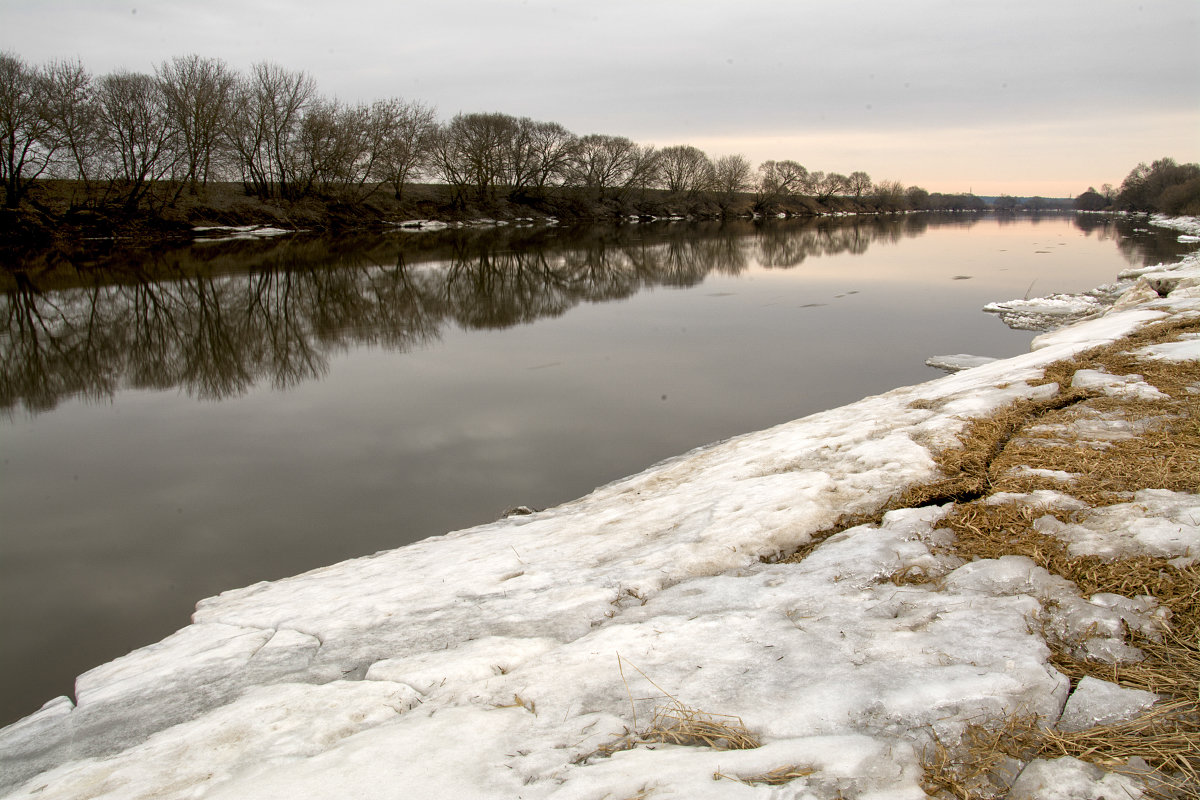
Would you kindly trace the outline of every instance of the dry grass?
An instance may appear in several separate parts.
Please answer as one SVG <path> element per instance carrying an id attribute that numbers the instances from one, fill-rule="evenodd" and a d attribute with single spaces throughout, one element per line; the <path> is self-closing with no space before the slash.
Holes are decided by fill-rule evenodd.
<path id="1" fill-rule="evenodd" d="M 797 779 L 814 774 L 815 769 L 801 765 L 785 765 L 766 772 L 743 776 L 726 774 L 719 771 L 715 772 L 713 776 L 714 780 L 725 779 L 735 780 L 748 785 L 763 785 L 774 786 L 783 785 Z"/>
<path id="2" fill-rule="evenodd" d="M 1087 395 L 1082 392 L 1066 391 L 1044 400 L 1020 400 L 990 416 L 972 421 L 960 437 L 960 447 L 942 451 L 937 457 L 939 470 L 945 477 L 941 480 L 909 488 L 898 498 L 889 504 L 888 509 L 914 507 L 944 502 L 965 500 L 980 496 L 992 491 L 992 465 L 1012 439 L 1025 427 L 1048 414 L 1076 404 L 1086 399 Z"/>
<path id="3" fill-rule="evenodd" d="M 689 746 L 706 746 L 717 750 L 752 749 L 760 747 L 762 743 L 745 726 L 740 717 L 706 712 L 688 706 L 671 697 L 667 703 L 655 707 L 650 726 L 639 735 L 642 742 L 658 742 Z"/>
<path id="4" fill-rule="evenodd" d="M 1156 706 L 1132 720 L 1116 724 L 1093 727 L 1083 731 L 1065 732 L 1050 729 L 1031 732 L 1029 746 L 1037 746 L 1036 756 L 1042 758 L 1069 756 L 1098 763 L 1112 771 L 1138 775 L 1144 772 L 1138 761 L 1154 767 L 1158 779 L 1176 791 L 1176 796 L 1200 799 L 1200 728 L 1197 724 L 1197 705 L 1193 702 L 1177 701 Z"/>
<path id="5" fill-rule="evenodd" d="M 990 800 L 1004 795 L 1019 768 L 1009 764 L 1010 760 L 1023 762 L 1029 759 L 1029 748 L 1023 746 L 1026 733 L 1037 729 L 1037 717 L 1021 715 L 1009 718 L 992 725 L 973 725 L 968 728 L 961 743 L 956 746 L 948 746 L 935 736 L 922 753 L 924 772 L 923 788 L 930 794 L 943 793 L 961 800 Z"/>
<path id="6" fill-rule="evenodd" d="M 940 454 L 943 481 L 908 491 L 897 506 L 958 497 L 959 501 L 939 525 L 955 532 L 954 554 L 969 561 L 1018 554 L 1075 583 L 1084 596 L 1104 591 L 1127 596 L 1150 595 L 1170 611 L 1169 627 L 1155 640 L 1140 637 L 1132 642 L 1146 655 L 1139 663 L 1113 665 L 1082 660 L 1056 646 L 1053 665 L 1074 679 L 1088 675 L 1160 694 L 1166 700 L 1131 721 L 1074 732 L 1055 731 L 1028 717 L 1015 717 L 992 727 L 972 726 L 962 742 L 950 748 L 936 741 L 925 752 L 926 788 L 965 800 L 1003 796 L 1011 776 L 997 775 L 997 769 L 1034 758 L 1074 757 L 1144 778 L 1152 797 L 1200 799 L 1200 567 L 1175 567 L 1165 559 L 1146 556 L 1110 561 L 1090 556 L 1072 556 L 1062 541 L 1035 531 L 1032 523 L 1048 513 L 1069 522 L 1071 513 L 1016 503 L 989 506 L 980 499 L 993 492 L 1063 491 L 1093 507 L 1128 501 L 1137 490 L 1151 488 L 1200 493 L 1200 397 L 1188 390 L 1200 384 L 1200 364 L 1138 359 L 1127 351 L 1200 329 L 1200 318 L 1148 326 L 1130 338 L 1048 366 L 1043 381 L 1065 387 L 1047 403 L 1017 403 L 990 418 L 973 422 L 961 437 L 962 447 Z M 1169 398 L 1152 401 L 1089 396 L 1068 389 L 1078 369 L 1100 369 L 1116 375 L 1138 374 Z M 1070 433 L 1072 424 L 1088 418 L 1120 418 L 1138 429 L 1137 437 L 1098 444 Z M 1012 472 L 1018 465 L 1078 474 L 1068 483 L 1047 477 Z M 909 581 L 911 576 L 896 575 L 892 580 Z"/>
<path id="7" fill-rule="evenodd" d="M 1034 716 L 1014 716 L 992 726 L 977 725 L 969 727 L 960 745 L 949 747 L 935 739 L 923 752 L 925 770 L 924 789 L 931 794 L 941 791 L 961 800 L 987 800 L 1003 797 L 1022 764 L 1032 759 L 1054 759 L 1068 756 L 1098 764 L 1109 771 L 1146 779 L 1151 797 L 1193 800 L 1200 797 L 1200 734 L 1197 730 L 1195 705 L 1183 702 L 1159 705 L 1133 720 L 1112 725 L 1098 726 L 1079 732 L 1062 732 L 1041 724 Z"/>
<path id="8" fill-rule="evenodd" d="M 701 746 L 718 750 L 753 749 L 761 746 L 761 742 L 744 724 L 740 717 L 704 711 L 684 703 L 663 689 L 641 670 L 618 655 L 618 668 L 629 699 L 633 724 L 624 734 L 575 759 L 574 763 L 585 763 L 595 758 L 606 758 L 617 752 L 628 750 L 645 743 L 661 743 L 688 746 Z M 653 709 L 650 724 L 639 730 L 635 701 L 624 668 L 627 663 L 660 693 L 656 697 L 638 699 L 657 701 Z"/>

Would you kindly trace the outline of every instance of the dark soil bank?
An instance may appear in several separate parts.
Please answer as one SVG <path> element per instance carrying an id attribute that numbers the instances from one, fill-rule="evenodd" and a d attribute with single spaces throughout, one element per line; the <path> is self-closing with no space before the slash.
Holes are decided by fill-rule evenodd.
<path id="1" fill-rule="evenodd" d="M 212 184 L 195 192 L 183 187 L 161 187 L 157 196 L 131 210 L 88 195 L 79 183 L 67 181 L 42 181 L 35 185 L 19 209 L 0 209 L 0 246 L 13 249 L 96 239 L 156 240 L 191 237 L 195 226 L 266 225 L 296 230 L 347 231 L 382 227 L 413 219 L 434 219 L 450 222 L 486 218 L 505 220 L 548 216 L 566 221 L 609 220 L 631 217 L 686 217 L 696 219 L 752 216 L 758 214 L 809 216 L 849 212 L 871 213 L 879 211 L 869 200 L 835 197 L 821 202 L 809 197 L 791 197 L 767 205 L 748 194 L 728 198 L 696 193 L 687 194 L 648 189 L 610 197 L 597 197 L 578 190 L 558 189 L 535 195 L 505 197 L 485 202 L 456 200 L 445 185 L 413 185 L 400 200 L 386 191 L 349 193 L 344 197 L 260 200 L 235 183 Z"/>

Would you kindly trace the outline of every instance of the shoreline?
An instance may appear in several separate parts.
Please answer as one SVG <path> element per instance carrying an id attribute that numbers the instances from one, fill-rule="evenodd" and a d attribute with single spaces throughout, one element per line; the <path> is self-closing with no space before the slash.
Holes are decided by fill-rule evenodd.
<path id="1" fill-rule="evenodd" d="M 213 183 L 196 195 L 179 191 L 173 199 L 160 198 L 148 206 L 130 210 L 96 204 L 82 187 L 67 181 L 48 180 L 36 186 L 34 201 L 15 209 L 0 209 L 0 249 L 16 252 L 47 247 L 77 246 L 88 241 L 120 241 L 144 245 L 192 240 L 215 228 L 264 228 L 286 233 L 351 233 L 403 229 L 416 230 L 412 222 L 434 223 L 430 228 L 514 224 L 550 219 L 566 223 L 745 219 L 768 217 L 804 218 L 843 215 L 892 215 L 908 212 L 864 198 L 836 196 L 822 200 L 800 195 L 777 198 L 763 208 L 749 192 L 730 198 L 711 193 L 643 189 L 602 197 L 574 188 L 549 189 L 538 195 L 497 198 L 488 202 L 455 200 L 447 186 L 435 184 L 412 184 L 401 201 L 380 190 L 356 201 L 335 196 L 264 200 L 250 195 L 237 183 Z M 993 210 L 978 200 L 978 205 L 917 209 L 941 213 L 976 213 Z M 1073 209 L 1049 208 L 1034 213 L 1067 213 Z M 164 195 L 170 195 L 171 186 L 163 186 Z"/>
<path id="2" fill-rule="evenodd" d="M 976 422 L 1022 403 L 1049 407 L 1069 387 L 1042 381 L 1048 367 L 1167 319 L 1182 320 L 1185 357 L 1200 315 L 1200 262 L 1193 253 L 1178 267 L 1144 271 L 1103 316 L 1037 338 L 1031 352 L 694 450 L 556 508 L 508 519 L 200 601 L 190 627 L 79 677 L 75 705 L 63 697 L 0 732 L 10 796 L 73 797 L 98 784 L 113 796 L 183 796 L 203 785 L 208 796 L 341 796 L 354 791 L 373 797 L 437 794 L 452 774 L 459 797 L 624 797 L 667 786 L 693 797 L 722 796 L 774 771 L 821 796 L 851 789 L 898 797 L 922 797 L 922 755 L 933 742 L 959 743 L 979 719 L 1003 720 L 1022 713 L 1056 721 L 1084 684 L 1052 663 L 1052 639 L 1123 659 L 1129 631 L 1154 632 L 1162 617 L 1136 598 L 1088 597 L 1024 555 L 969 559 L 955 553 L 942 522 L 968 501 L 945 461 Z M 716 750 L 670 739 L 670 717 L 654 739 L 654 706 L 714 718 L 731 713 L 763 746 L 744 750 Z M 1080 391 L 1116 404 L 1126 395 L 1149 396 L 1144 380 L 1095 378 L 1080 378 Z M 1080 773 L 1114 788 L 1124 776 L 1049 760 L 1020 775 Z M 1030 488 L 1016 505 L 1045 509 L 1047 497 Z M 1142 512 L 1143 520 L 1193 507 L 1173 491 L 1171 511 Z M 1199 546 L 1188 539 L 1173 558 L 1197 560 Z M 1055 635 L 1031 630 L 1030 620 L 1045 620 Z M 1041 476 L 1069 494 L 1071 481 Z"/>

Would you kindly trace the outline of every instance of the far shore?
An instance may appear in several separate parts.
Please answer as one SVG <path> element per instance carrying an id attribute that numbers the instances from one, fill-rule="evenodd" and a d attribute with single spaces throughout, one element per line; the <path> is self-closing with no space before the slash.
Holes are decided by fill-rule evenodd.
<path id="1" fill-rule="evenodd" d="M 833 196 L 825 199 L 796 195 L 775 200 L 766 205 L 749 192 L 726 198 L 710 193 L 677 193 L 651 189 L 599 196 L 578 190 L 556 188 L 525 196 L 498 197 L 491 201 L 456 201 L 449 187 L 435 183 L 409 186 L 401 200 L 382 189 L 347 198 L 310 196 L 295 200 L 277 199 L 264 200 L 246 192 L 241 183 L 212 183 L 194 192 L 184 187 L 163 185 L 157 199 L 131 210 L 90 199 L 81 183 L 73 181 L 49 180 L 37 182 L 20 209 L 0 209 L 0 249 L 24 250 L 106 239 L 120 239 L 144 242 L 194 239 L 198 228 L 262 226 L 289 231 L 352 232 L 389 228 L 413 220 L 429 220 L 453 224 L 482 220 L 552 220 L 574 223 L 673 218 L 708 219 L 771 217 L 812 217 L 843 214 L 896 214 L 898 210 L 881 205 L 870 197 Z M 977 202 L 960 207 L 920 209 L 938 211 L 970 211 L 989 210 L 980 198 L 966 198 Z"/>

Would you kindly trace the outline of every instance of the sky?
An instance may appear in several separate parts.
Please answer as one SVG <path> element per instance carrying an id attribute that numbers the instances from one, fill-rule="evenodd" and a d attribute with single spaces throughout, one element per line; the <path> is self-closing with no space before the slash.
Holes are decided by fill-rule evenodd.
<path id="1" fill-rule="evenodd" d="M 936 191 L 1064 197 L 1122 180 L 1136 164 L 1164 157 L 1200 163 L 1200 3 L 1195 0 L 819 0 L 585 0 L 97 0 L 0 0 L 0 48 L 33 63 L 78 58 L 96 75 L 119 69 L 149 72 L 166 59 L 192 53 L 221 59 L 241 71 L 262 60 L 311 73 L 323 95 L 353 102 L 398 96 L 432 105 L 443 120 L 461 112 L 496 111 L 560 123 L 576 133 L 613 133 L 654 145 L 693 144 L 714 157 L 740 152 L 756 164 L 768 159 L 795 159 L 812 171 L 867 171 L 874 180 L 890 179 Z"/>

